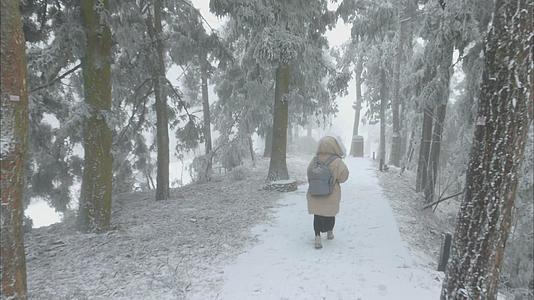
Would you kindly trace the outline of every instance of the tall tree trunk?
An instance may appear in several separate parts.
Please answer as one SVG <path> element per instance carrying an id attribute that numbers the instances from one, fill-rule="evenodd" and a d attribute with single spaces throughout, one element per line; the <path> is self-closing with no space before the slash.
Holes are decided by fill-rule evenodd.
<path id="1" fill-rule="evenodd" d="M 442 136 L 446 113 L 446 110 L 449 98 L 449 86 L 451 75 L 451 67 L 454 48 L 452 42 L 448 42 L 445 49 L 440 63 L 438 67 L 438 73 L 442 84 L 440 94 L 439 92 L 441 104 L 437 106 L 435 116 L 430 153 L 429 154 L 429 162 L 427 168 L 427 179 L 424 187 L 425 191 L 425 199 L 427 203 L 432 202 L 434 197 L 435 189 L 439 167 L 439 161 L 442 142 Z"/>
<path id="2" fill-rule="evenodd" d="M 253 143 L 251 134 L 250 134 L 248 135 L 247 136 L 247 141 L 249 146 L 249 150 L 251 158 L 251 160 L 253 164 L 254 167 L 255 165 L 255 157 Z"/>
<path id="3" fill-rule="evenodd" d="M 1 208 L 0 213 L 1 233 L 0 254 L 1 265 L 1 284 L 2 296 L 8 299 L 27 299 L 27 293 L 25 255 L 23 241 L 23 194 L 25 183 L 24 171 L 28 140 L 28 93 L 26 83 L 26 76 L 25 40 L 22 28 L 22 22 L 18 0 L 1 1 L 1 41 L 0 52 L 1 65 L 0 72 L 1 96 L 0 125 L 2 143 L 0 151 L 0 178 Z"/>
<path id="4" fill-rule="evenodd" d="M 281 64 L 277 67 L 276 74 L 276 79 L 275 96 L 273 122 L 272 144 L 271 157 L 267 180 L 272 181 L 288 179 L 289 178 L 286 161 L 287 134 L 288 120 L 288 102 L 285 97 L 289 90 L 290 68 L 288 64 Z"/>
<path id="5" fill-rule="evenodd" d="M 382 171 L 384 170 L 384 167 L 386 155 L 386 150 L 385 152 L 386 144 L 385 146 L 386 141 L 385 136 L 386 132 L 386 123 L 385 112 L 387 104 L 387 93 L 386 78 L 385 71 L 381 69 L 381 81 L 380 96 L 381 100 L 380 105 L 380 134 L 379 157 L 379 170 Z"/>
<path id="6" fill-rule="evenodd" d="M 208 89 L 208 66 L 207 55 L 204 51 L 200 54 L 201 68 L 202 94 L 203 114 L 205 146 L 205 153 L 208 159 L 206 172 L 206 176 L 210 177 L 212 172 L 212 155 L 210 154 L 212 150 L 211 129 L 211 122 L 209 102 Z"/>
<path id="7" fill-rule="evenodd" d="M 446 114 L 446 104 L 441 104 L 436 108 L 435 117 L 436 118 L 433 127 L 431 146 L 429 154 L 429 160 L 427 168 L 427 173 L 426 180 L 424 188 L 425 197 L 425 201 L 429 203 L 433 201 L 438 172 L 442 136 L 443 128 L 444 123 Z"/>
<path id="8" fill-rule="evenodd" d="M 417 170 L 416 185 L 416 191 L 419 192 L 423 189 L 426 183 L 427 169 L 429 157 L 430 149 L 432 134 L 433 114 L 432 109 L 429 105 L 425 105 L 423 112 L 423 121 L 422 128 L 421 141 L 419 147 L 419 154 Z"/>
<path id="9" fill-rule="evenodd" d="M 352 136 L 359 136 L 359 129 L 360 117 L 362 97 L 361 92 L 361 84 L 362 82 L 361 75 L 363 68 L 363 61 L 361 56 L 360 56 L 354 70 L 355 75 L 356 95 L 356 100 L 353 107 L 355 111 L 355 115 L 354 119 Z M 354 153 L 355 149 L 353 149 L 354 143 L 351 142 L 351 148 L 349 153 Z"/>
<path id="10" fill-rule="evenodd" d="M 111 152 L 112 140 L 112 132 L 106 121 L 106 115 L 111 113 L 112 98 L 111 93 L 111 52 L 112 42 L 110 29 L 105 21 L 103 9 L 109 9 L 108 1 L 84 0 L 81 4 L 82 15 L 86 36 L 86 49 L 85 56 L 82 61 L 85 100 L 90 112 L 84 123 L 84 147 L 85 157 L 79 209 L 79 229 L 84 232 L 93 231 L 100 232 L 109 230 L 111 214 L 112 174 L 112 156 Z"/>
<path id="11" fill-rule="evenodd" d="M 401 168 L 401 174 L 407 169 L 409 169 L 413 155 L 415 151 L 414 142 L 415 144 L 416 131 L 416 127 L 417 126 L 413 125 L 411 130 L 409 142 L 407 142 L 408 145 L 407 150 L 404 156 L 403 164 Z"/>
<path id="12" fill-rule="evenodd" d="M 400 86 L 400 70 L 404 39 L 404 22 L 401 21 L 399 16 L 399 28 L 397 34 L 397 43 L 395 51 L 393 74 L 393 93 L 391 101 L 392 113 L 392 119 L 393 123 L 392 126 L 391 149 L 389 163 L 395 166 L 399 167 L 401 158 L 401 144 L 402 140 L 401 131 L 400 108 L 401 101 Z"/>
<path id="13" fill-rule="evenodd" d="M 263 157 L 269 157 L 271 156 L 272 144 L 272 127 L 268 128 L 267 127 L 267 131 L 265 135 L 265 143 Z"/>
<path id="14" fill-rule="evenodd" d="M 511 214 L 514 204 L 518 180 L 518 170 L 523 159 L 528 129 L 532 123 L 534 102 L 532 93 L 534 72 L 532 67 L 533 61 L 532 50 L 534 30 L 532 20 L 534 10 L 530 0 L 496 0 L 493 21 L 488 34 L 485 52 L 485 67 L 483 73 L 477 120 L 472 148 L 466 176 L 466 189 L 460 209 L 453 243 L 451 260 L 448 265 L 440 299 L 496 299 L 501 267 L 505 246 L 511 228 Z"/>
<path id="15" fill-rule="evenodd" d="M 413 138 L 415 137 L 414 126 L 410 130 L 408 127 L 409 122 L 407 121 L 406 114 L 407 109 L 410 104 L 406 101 L 407 95 L 400 93 L 400 104 L 401 108 L 399 117 L 401 132 L 401 140 L 400 153 L 401 167 L 403 170 L 407 167 L 406 163 L 410 162 L 414 151 L 412 147 L 414 142 Z M 416 27 L 417 22 L 415 22 L 416 18 L 418 4 L 418 0 L 410 0 L 405 3 L 404 15 L 408 18 L 405 18 L 400 21 L 403 26 L 403 37 L 404 41 L 402 45 L 402 52 L 405 58 L 401 60 L 401 69 L 404 62 L 410 59 L 413 55 L 413 47 L 412 43 L 415 30 L 419 30 Z M 411 136 L 408 138 L 408 131 L 410 131 Z"/>
<path id="16" fill-rule="evenodd" d="M 164 50 L 162 38 L 161 9 L 162 11 L 161 0 L 154 0 L 154 19 L 153 24 L 149 14 L 149 33 L 154 44 L 156 57 L 153 73 L 154 91 L 156 103 L 156 131 L 157 153 L 156 200 L 167 200 L 169 196 L 169 147 L 168 126 L 167 103 L 166 95 L 164 87 L 166 83 L 164 57 Z"/>
<path id="17" fill-rule="evenodd" d="M 404 158 L 406 157 L 406 153 L 408 146 L 409 139 L 408 134 L 408 121 L 407 123 L 405 119 L 406 117 L 406 104 L 403 98 L 403 103 L 401 103 L 400 118 L 401 135 L 400 160 L 401 168 L 404 167 Z"/>

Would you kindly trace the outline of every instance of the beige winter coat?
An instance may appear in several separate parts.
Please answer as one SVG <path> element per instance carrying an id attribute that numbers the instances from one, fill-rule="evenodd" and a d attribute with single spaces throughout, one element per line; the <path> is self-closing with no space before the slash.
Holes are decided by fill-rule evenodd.
<path id="1" fill-rule="evenodd" d="M 320 140 L 317 152 L 318 157 L 321 161 L 325 161 L 332 155 L 338 156 L 329 166 L 335 179 L 335 183 L 333 191 L 329 196 L 311 196 L 308 192 L 307 196 L 309 213 L 322 216 L 335 216 L 339 211 L 339 207 L 341 196 L 341 192 L 340 183 L 345 182 L 348 178 L 349 172 L 347 167 L 341 158 L 346 154 L 344 152 L 334 137 L 326 136 Z M 313 165 L 313 159 L 308 166 L 308 175 Z"/>

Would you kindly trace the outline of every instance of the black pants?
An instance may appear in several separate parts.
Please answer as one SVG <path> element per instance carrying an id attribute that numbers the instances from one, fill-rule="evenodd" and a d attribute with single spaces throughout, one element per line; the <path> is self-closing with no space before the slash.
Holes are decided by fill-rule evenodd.
<path id="1" fill-rule="evenodd" d="M 313 224 L 316 237 L 317 236 L 319 236 L 321 232 L 323 232 L 332 231 L 334 227 L 335 223 L 335 217 L 329 217 L 317 215 L 314 215 L 314 222 Z"/>

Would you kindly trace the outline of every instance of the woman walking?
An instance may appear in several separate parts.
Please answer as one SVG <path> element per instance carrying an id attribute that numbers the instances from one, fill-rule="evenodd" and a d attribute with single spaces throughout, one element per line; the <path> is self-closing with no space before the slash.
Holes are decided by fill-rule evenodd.
<path id="1" fill-rule="evenodd" d="M 335 223 L 335 216 L 339 211 L 339 207 L 341 196 L 341 192 L 340 183 L 344 182 L 348 179 L 349 171 L 342 159 L 345 155 L 345 151 L 343 145 L 339 139 L 331 136 L 325 136 L 319 142 L 316 155 L 310 163 L 307 171 L 309 186 L 307 195 L 308 205 L 308 212 L 314 215 L 314 220 L 313 224 L 315 235 L 315 249 L 322 249 L 321 236 L 321 232 L 326 232 L 329 240 L 334 238 L 333 230 Z"/>

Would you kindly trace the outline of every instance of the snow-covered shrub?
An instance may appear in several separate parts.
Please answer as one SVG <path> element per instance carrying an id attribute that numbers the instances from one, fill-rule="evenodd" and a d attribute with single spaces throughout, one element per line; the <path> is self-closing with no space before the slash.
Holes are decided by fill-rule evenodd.
<path id="1" fill-rule="evenodd" d="M 209 181 L 210 177 L 211 179 L 211 174 L 208 165 L 209 160 L 207 156 L 206 155 L 202 155 L 194 158 L 189 169 L 190 171 L 190 175 L 193 181 L 196 182 L 204 182 Z"/>
<path id="2" fill-rule="evenodd" d="M 243 139 L 236 138 L 221 148 L 219 155 L 217 157 L 218 163 L 219 161 L 225 170 L 231 170 L 239 166 L 243 163 L 243 159 L 247 156 L 247 148 L 245 144 Z"/>
<path id="3" fill-rule="evenodd" d="M 231 179 L 235 181 L 240 181 L 245 179 L 247 175 L 247 169 L 243 166 L 242 165 L 233 169 L 230 174 L 231 175 Z"/>

